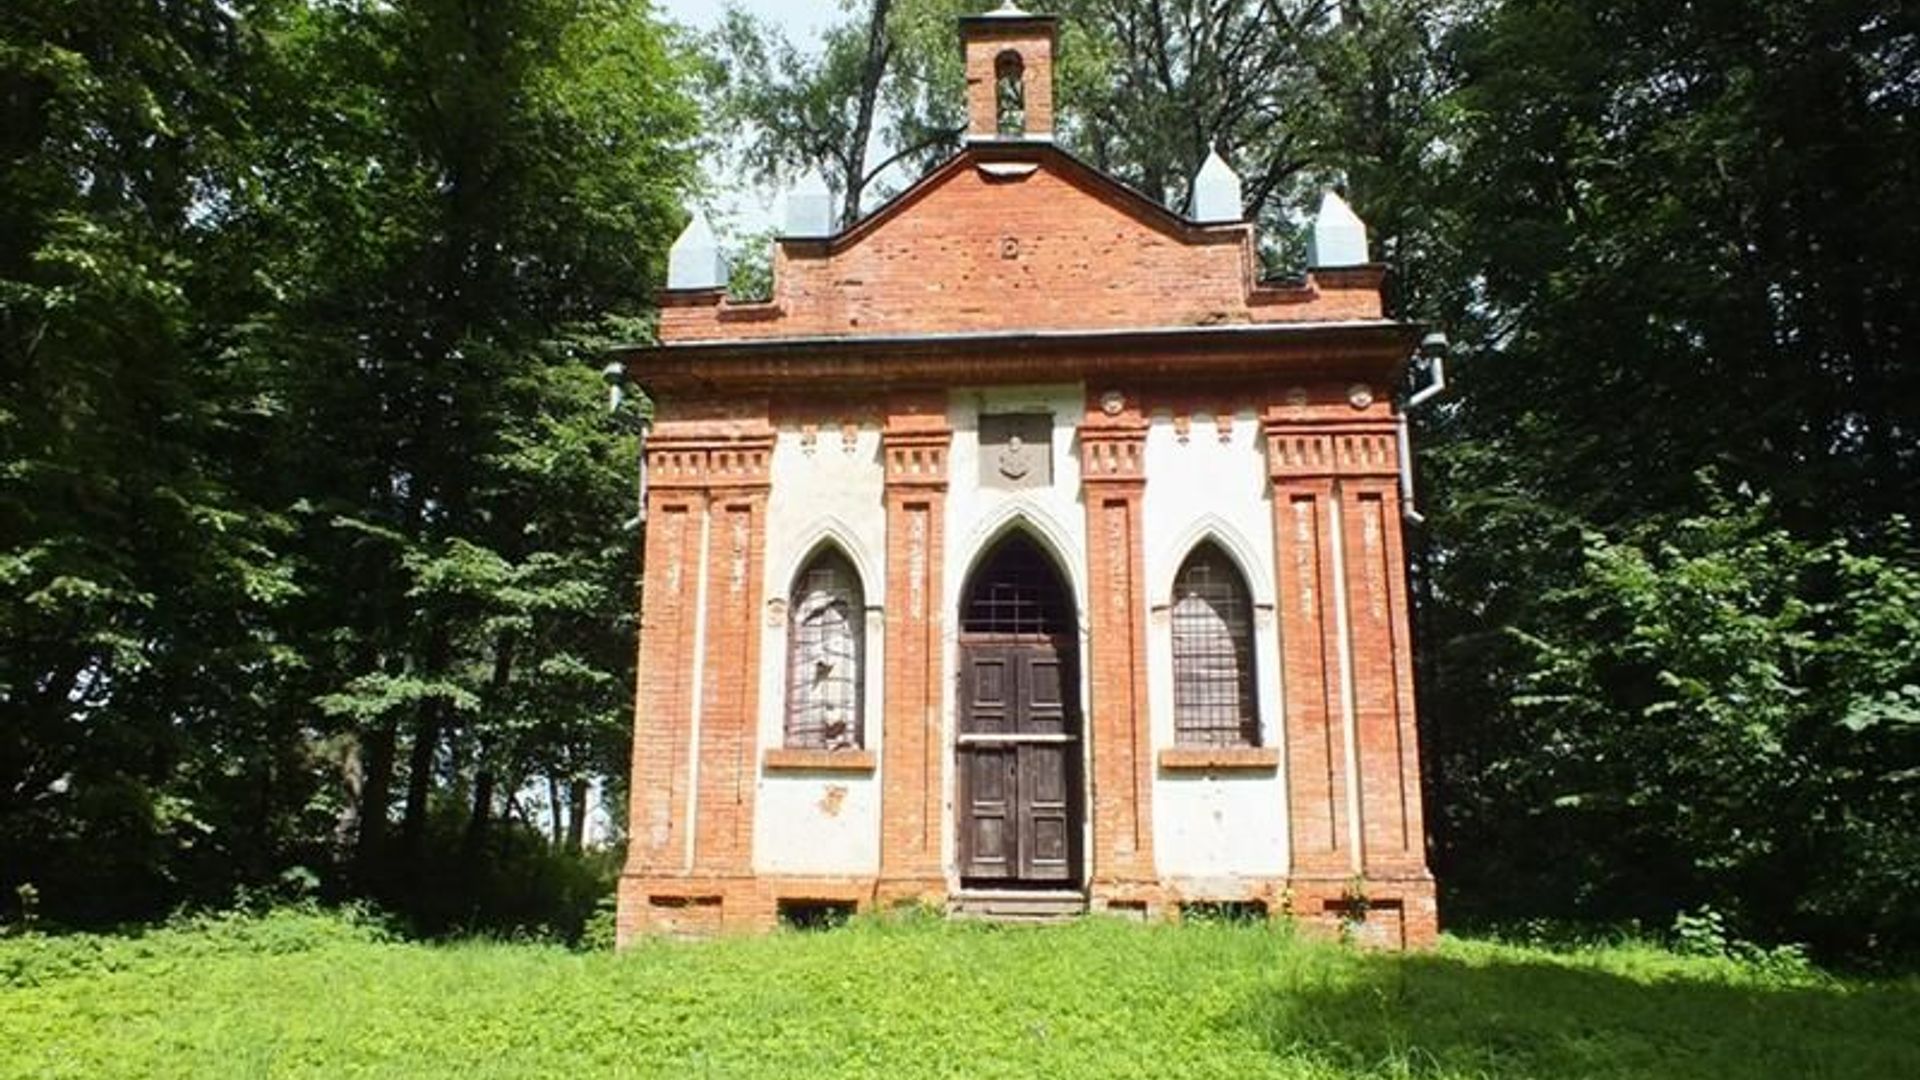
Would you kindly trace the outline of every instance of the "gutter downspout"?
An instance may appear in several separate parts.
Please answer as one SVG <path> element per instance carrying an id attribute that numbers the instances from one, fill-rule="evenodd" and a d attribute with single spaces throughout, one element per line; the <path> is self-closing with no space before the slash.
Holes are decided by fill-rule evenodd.
<path id="1" fill-rule="evenodd" d="M 1420 352 L 1431 360 L 1431 380 L 1428 385 L 1417 390 L 1408 397 L 1397 415 L 1398 471 L 1403 520 L 1416 525 L 1424 523 L 1425 519 L 1416 509 L 1409 429 L 1409 413 L 1446 390 L 1445 361 L 1448 344 L 1445 335 L 1437 332 L 1427 335 L 1421 344 Z"/>

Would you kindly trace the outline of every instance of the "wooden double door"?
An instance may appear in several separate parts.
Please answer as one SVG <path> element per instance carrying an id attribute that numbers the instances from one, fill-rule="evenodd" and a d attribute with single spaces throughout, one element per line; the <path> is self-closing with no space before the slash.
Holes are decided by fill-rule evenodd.
<path id="1" fill-rule="evenodd" d="M 960 725 L 957 740 L 959 791 L 959 842 L 962 882 L 974 886 L 1060 888 L 1076 886 L 1080 881 L 1082 835 L 1081 726 L 1078 705 L 1078 677 L 1073 636 L 1008 635 L 968 636 L 961 643 Z"/>

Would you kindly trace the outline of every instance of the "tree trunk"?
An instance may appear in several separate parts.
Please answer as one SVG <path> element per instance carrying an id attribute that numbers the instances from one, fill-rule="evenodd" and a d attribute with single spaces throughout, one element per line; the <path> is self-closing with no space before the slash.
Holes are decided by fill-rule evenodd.
<path id="1" fill-rule="evenodd" d="M 476 774 L 470 813 L 462 845 L 470 855 L 479 850 L 491 821 L 497 778 L 489 758 L 490 744 L 483 739 L 475 749 Z M 496 637 L 494 644 L 494 660 L 485 704 L 489 712 L 502 708 L 506 688 L 511 677 L 514 639 L 511 634 L 503 633 Z"/>
<path id="2" fill-rule="evenodd" d="M 589 800 L 590 786 L 587 779 L 577 777 L 571 781 L 569 790 L 570 802 L 570 813 L 568 822 L 567 849 L 577 854 L 582 850 L 586 820 L 589 810 Z"/>
<path id="3" fill-rule="evenodd" d="M 378 858 L 384 845 L 392 783 L 397 733 L 395 723 L 388 721 L 361 736 L 362 781 L 358 803 L 358 828 L 356 859 L 363 876 Z"/>
<path id="4" fill-rule="evenodd" d="M 402 826 L 402 846 L 410 857 L 423 851 L 434 759 L 440 739 L 439 703 L 431 700 L 422 707 L 410 751 L 408 786 Z"/>
<path id="5" fill-rule="evenodd" d="M 549 773 L 546 778 L 549 797 L 549 831 L 551 844 L 556 847 L 561 845 L 563 837 L 562 806 L 559 782 L 555 776 Z"/>
<path id="6" fill-rule="evenodd" d="M 848 227 L 860 217 L 861 198 L 868 179 L 865 168 L 867 144 L 871 134 L 881 84 L 890 60 L 893 43 L 886 24 L 892 0 L 874 0 L 869 20 L 866 56 L 863 63 L 855 123 L 847 145 L 847 170 L 841 226 Z"/>
<path id="7" fill-rule="evenodd" d="M 476 776 L 470 815 L 463 841 L 463 847 L 469 856 L 477 854 L 483 843 L 491 818 L 491 807 L 495 791 L 495 774 L 491 768 L 482 765 Z"/>
<path id="8" fill-rule="evenodd" d="M 410 857 L 419 855 L 423 849 L 432 785 L 434 759 L 441 739 L 446 699 L 436 696 L 421 701 L 409 761 L 408 789 L 402 824 L 402 846 Z M 428 640 L 423 668 L 428 678 L 438 678 L 445 669 L 449 647 L 448 634 L 444 626 L 435 625 Z"/>

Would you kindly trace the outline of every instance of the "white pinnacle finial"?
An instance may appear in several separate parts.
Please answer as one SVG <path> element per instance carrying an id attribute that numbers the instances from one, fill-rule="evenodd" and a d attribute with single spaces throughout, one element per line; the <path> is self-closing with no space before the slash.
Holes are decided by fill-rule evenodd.
<path id="1" fill-rule="evenodd" d="M 1370 261 L 1366 226 L 1339 193 L 1329 190 L 1325 195 L 1312 229 L 1308 255 L 1310 267 L 1343 267 L 1367 265 Z"/>
<path id="2" fill-rule="evenodd" d="M 727 279 L 727 268 L 710 225 L 703 212 L 696 208 L 690 221 L 670 248 L 667 288 L 677 290 L 709 289 L 723 287 Z"/>
<path id="3" fill-rule="evenodd" d="M 784 235 L 791 238 L 823 238 L 831 236 L 835 231 L 835 214 L 832 195 L 824 178 L 817 169 L 805 173 L 786 195 Z"/>
<path id="4" fill-rule="evenodd" d="M 1236 222 L 1242 220 L 1244 214 L 1241 180 L 1210 143 L 1209 154 L 1194 179 L 1191 216 L 1194 221 L 1204 223 Z"/>

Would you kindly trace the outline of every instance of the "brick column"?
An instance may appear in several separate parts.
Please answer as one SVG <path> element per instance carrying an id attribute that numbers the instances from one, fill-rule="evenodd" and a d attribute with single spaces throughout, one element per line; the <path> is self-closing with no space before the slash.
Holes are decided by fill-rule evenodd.
<path id="1" fill-rule="evenodd" d="M 1368 878 L 1417 876 L 1426 874 L 1405 572 L 1398 489 L 1396 481 L 1370 477 L 1341 483 L 1350 632 L 1353 642 L 1356 741 L 1360 781 L 1363 869 Z"/>
<path id="2" fill-rule="evenodd" d="M 757 778 L 757 697 L 761 633 L 758 612 L 765 557 L 765 513 L 773 438 L 769 435 L 733 441 L 710 451 L 709 535 L 706 566 L 705 686 L 701 712 L 695 872 L 720 876 L 751 875 L 754 792 Z"/>
<path id="3" fill-rule="evenodd" d="M 944 393 L 890 398 L 882 431 L 887 541 L 884 700 L 883 713 L 880 899 L 937 899 L 944 893 L 943 808 L 946 750 L 943 736 L 944 508 L 951 437 Z"/>
<path id="4" fill-rule="evenodd" d="M 1333 485 L 1330 479 L 1296 475 L 1278 437 L 1269 429 L 1282 674 L 1284 691 L 1283 719 L 1292 875 L 1338 877 L 1358 871 L 1357 857 L 1349 852 L 1348 801 L 1343 722 L 1339 699 L 1338 652 L 1327 525 Z"/>
<path id="5" fill-rule="evenodd" d="M 702 447 L 657 442 L 648 450 L 650 484 L 634 728 L 628 873 L 653 876 L 686 873 L 685 838 L 693 702 L 699 689 L 694 682 L 694 651 L 699 615 L 698 599 L 704 568 L 703 545 L 707 508 L 707 451 Z"/>
<path id="6" fill-rule="evenodd" d="M 1092 772 L 1093 880 L 1095 885 L 1149 884 L 1155 880 L 1152 840 L 1152 757 L 1146 685 L 1145 593 L 1140 515 L 1145 483 L 1144 463 L 1147 422 L 1137 403 L 1115 393 L 1090 406 L 1079 431 L 1085 504 L 1087 514 L 1090 718 L 1087 731 Z"/>
<path id="7" fill-rule="evenodd" d="M 772 437 L 763 418 L 734 417 L 678 423 L 653 440 L 647 452 L 650 482 L 634 730 L 629 855 L 619 888 L 619 937 L 623 942 L 647 932 L 707 932 L 760 916 L 753 903 L 751 856 L 758 725 L 756 702 L 759 638 L 755 607 L 764 559 L 764 520 Z"/>
<path id="8" fill-rule="evenodd" d="M 1397 445 L 1388 407 L 1355 395 L 1355 403 L 1270 407 L 1265 415 L 1279 573 L 1292 869 L 1295 897 L 1310 918 L 1352 911 L 1348 891 L 1356 877 L 1369 905 L 1368 932 L 1402 945 L 1430 944 L 1436 932 L 1432 880 L 1425 864 L 1404 556 L 1397 485 Z"/>

